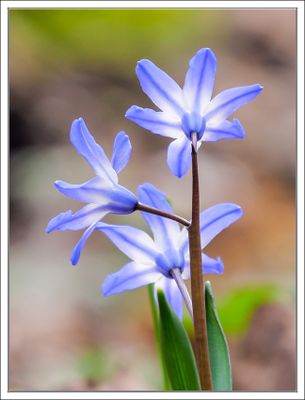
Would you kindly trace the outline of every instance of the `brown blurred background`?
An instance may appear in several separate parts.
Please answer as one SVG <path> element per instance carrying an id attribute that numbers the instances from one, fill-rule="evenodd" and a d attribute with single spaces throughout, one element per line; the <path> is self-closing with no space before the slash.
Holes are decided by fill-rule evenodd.
<path id="1" fill-rule="evenodd" d="M 10 390 L 161 390 L 161 381 L 146 288 L 104 299 L 98 290 L 106 275 L 120 268 L 128 260 L 102 235 L 96 232 L 86 245 L 77 268 L 70 266 L 69 255 L 82 232 L 56 232 L 50 235 L 43 233 L 48 220 L 61 211 L 79 208 L 79 204 L 57 193 L 52 184 L 57 178 L 78 184 L 91 177 L 93 173 L 69 142 L 69 129 L 73 119 L 82 115 L 96 139 L 110 155 L 114 135 L 120 130 L 127 130 L 133 145 L 133 158 L 120 176 L 120 183 L 134 191 L 144 181 L 150 181 L 170 196 L 176 212 L 190 218 L 190 174 L 181 181 L 172 176 L 166 163 L 167 139 L 150 134 L 125 119 L 124 114 L 130 105 L 153 106 L 140 90 L 134 70 L 137 59 L 149 58 L 182 84 L 189 60 L 200 47 L 211 47 L 217 56 L 218 64 L 215 93 L 230 87 L 259 83 L 264 86 L 264 92 L 255 100 L 235 113 L 248 133 L 244 140 L 207 143 L 200 153 L 202 199 L 204 208 L 219 202 L 235 202 L 244 208 L 244 217 L 218 237 L 206 250 L 209 255 L 222 257 L 225 264 L 225 275 L 206 277 L 212 281 L 221 319 L 230 342 L 234 390 L 295 390 L 295 290 L 296 268 L 295 250 L 296 79 L 296 15 L 294 10 L 10 10 L 10 192 L 11 196 L 10 255 Z M 121 217 L 107 217 L 107 221 L 125 223 L 147 229 L 139 214 Z"/>

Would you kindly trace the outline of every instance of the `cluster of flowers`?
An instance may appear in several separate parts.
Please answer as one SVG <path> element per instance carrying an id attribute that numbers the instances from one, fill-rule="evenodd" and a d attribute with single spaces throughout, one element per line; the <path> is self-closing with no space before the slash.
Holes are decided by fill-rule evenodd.
<path id="1" fill-rule="evenodd" d="M 83 119 L 79 118 L 72 123 L 70 139 L 76 150 L 90 164 L 96 176 L 82 184 L 71 184 L 61 181 L 56 181 L 55 186 L 58 191 L 76 200 L 87 204 L 73 215 L 71 210 L 62 213 L 51 219 L 46 229 L 47 233 L 57 230 L 77 230 L 86 229 L 81 238 L 72 251 L 71 262 L 76 265 L 86 242 L 94 230 L 101 231 L 124 253 L 132 260 L 120 270 L 106 277 L 102 287 L 103 294 L 107 296 L 153 283 L 156 289 L 162 288 L 169 303 L 181 319 L 183 303 L 181 294 L 169 270 L 178 267 L 184 279 L 190 279 L 189 250 L 187 228 L 180 229 L 178 222 L 145 211 L 141 212 L 153 234 L 153 239 L 143 231 L 130 226 L 112 225 L 100 221 L 108 214 L 130 214 L 137 210 L 140 203 L 172 214 L 172 209 L 167 200 L 166 195 L 149 183 L 138 186 L 138 197 L 118 183 L 118 174 L 128 163 L 132 150 L 129 138 L 124 131 L 117 133 L 114 142 L 111 162 L 100 145 L 96 144 Z M 242 125 L 237 119 L 227 120 L 230 115 L 241 106 L 256 97 L 263 88 L 258 84 L 225 90 L 211 100 L 216 72 L 216 59 L 214 53 L 206 48 L 198 51 L 191 61 L 187 72 L 183 89 L 172 79 L 149 60 L 141 60 L 135 69 L 142 89 L 161 111 L 132 106 L 126 113 L 126 117 L 153 133 L 174 139 L 168 148 L 167 162 L 174 175 L 180 178 L 185 175 L 191 165 L 191 133 L 196 132 L 197 136 L 198 150 L 202 142 L 243 138 L 245 134 Z M 229 203 L 222 203 L 209 208 L 201 213 L 201 247 L 203 248 L 224 229 L 241 217 L 242 209 L 237 205 Z M 222 274 L 224 267 L 220 258 L 214 259 L 202 254 L 203 273 Z"/>

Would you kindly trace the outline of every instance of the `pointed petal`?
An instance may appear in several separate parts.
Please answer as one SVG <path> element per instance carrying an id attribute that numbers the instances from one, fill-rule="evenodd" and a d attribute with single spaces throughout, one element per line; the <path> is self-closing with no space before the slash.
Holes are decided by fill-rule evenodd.
<path id="1" fill-rule="evenodd" d="M 185 254 L 189 247 L 189 236 L 188 229 L 185 227 L 184 226 L 180 232 L 178 240 L 179 244 L 179 248 L 181 249 L 183 254 Z"/>
<path id="2" fill-rule="evenodd" d="M 173 174 L 179 178 L 183 177 L 188 171 L 191 164 L 191 143 L 188 138 L 184 135 L 179 138 L 175 140 L 170 144 L 168 148 L 167 161 L 170 168 Z"/>
<path id="3" fill-rule="evenodd" d="M 102 207 L 112 213 L 117 214 L 128 214 L 134 212 L 137 201 L 137 199 L 134 194 L 124 187 L 120 185 L 111 184 L 111 186 L 104 185 L 105 182 L 98 176 L 83 184 L 79 185 L 70 184 L 62 181 L 56 181 L 55 186 L 57 190 L 67 196 L 79 201 L 96 204 L 96 206 Z"/>
<path id="4" fill-rule="evenodd" d="M 181 321 L 183 314 L 183 301 L 182 296 L 178 288 L 176 283 L 173 279 L 162 276 L 162 278 L 157 281 L 154 286 L 155 290 L 155 294 L 156 293 L 158 289 L 162 289 L 164 291 L 167 301 Z"/>
<path id="5" fill-rule="evenodd" d="M 262 91 L 263 87 L 259 84 L 255 84 L 249 86 L 237 87 L 230 89 L 224 91 L 217 95 L 211 102 L 205 114 L 205 119 L 210 123 L 219 123 L 223 121 L 228 117 L 235 111 L 243 105 L 249 102 L 255 98 Z"/>
<path id="6" fill-rule="evenodd" d="M 180 232 L 179 224 L 176 222 L 159 216 L 144 212 L 141 212 L 147 223 L 153 233 L 155 242 L 162 253 L 172 248 L 176 253 L 178 248 L 178 244 L 177 240 L 179 236 Z M 146 183 L 138 187 L 139 201 L 146 205 L 159 209 L 168 213 L 174 213 L 166 198 L 165 194 L 158 190 L 150 183 Z"/>
<path id="7" fill-rule="evenodd" d="M 187 72 L 183 91 L 185 98 L 191 112 L 195 112 L 202 116 L 211 99 L 214 85 L 217 63 L 214 53 L 208 48 L 203 48 L 197 52 L 195 56 L 190 60 L 188 73 Z"/>
<path id="8" fill-rule="evenodd" d="M 224 270 L 224 266 L 222 260 L 218 257 L 217 259 L 213 259 L 209 257 L 205 254 L 202 254 L 202 273 L 205 274 L 222 274 Z M 188 254 L 185 263 L 185 267 L 182 274 L 183 279 L 186 280 L 190 279 L 190 262 Z"/>
<path id="9" fill-rule="evenodd" d="M 183 107 L 183 97 L 182 90 L 174 80 L 149 60 L 143 59 L 138 62 L 136 69 L 136 73 L 138 77 L 141 87 L 144 92 L 155 104 L 158 107 L 163 111 L 172 113 L 179 116 L 183 115 L 184 112 Z"/>
<path id="10" fill-rule="evenodd" d="M 200 223 L 201 243 L 202 249 L 216 236 L 223 230 L 239 219 L 243 214 L 241 207 L 235 204 L 229 203 L 223 203 L 211 207 L 204 211 L 200 215 Z M 189 249 L 189 245 L 187 231 L 185 228 L 181 231 L 180 238 L 180 247 L 183 254 L 188 258 Z"/>
<path id="11" fill-rule="evenodd" d="M 243 212 L 241 207 L 235 204 L 227 203 L 222 203 L 209 208 L 200 214 L 201 247 L 203 248 L 209 244 L 211 240 L 215 237 L 226 228 L 236 221 L 242 216 Z"/>
<path id="12" fill-rule="evenodd" d="M 135 261 L 141 263 L 154 263 L 159 254 L 155 245 L 152 239 L 143 231 L 133 227 L 128 226 L 112 225 L 106 224 L 101 222 L 97 224 L 96 229 L 102 232 L 125 254 L 130 258 Z"/>
<path id="13" fill-rule="evenodd" d="M 168 113 L 162 112 L 157 112 L 151 109 L 145 108 L 146 109 L 136 106 L 132 106 L 126 111 L 125 117 L 134 122 L 140 126 L 156 134 L 167 137 L 176 138 L 181 135 L 182 131 L 181 128 L 181 124 L 179 118 L 174 115 Z"/>
<path id="14" fill-rule="evenodd" d="M 102 206 L 94 204 L 88 204 L 82 208 L 77 212 L 74 215 L 71 210 L 61 213 L 50 220 L 46 229 L 46 232 L 49 233 L 55 230 L 62 230 L 60 231 L 69 230 L 77 230 L 86 228 L 93 223 L 98 221 L 107 214 L 107 210 Z"/>
<path id="15" fill-rule="evenodd" d="M 124 169 L 128 162 L 131 156 L 132 151 L 132 147 L 128 136 L 123 130 L 116 135 L 113 147 L 113 152 L 111 164 L 116 172 L 117 173 Z"/>
<path id="16" fill-rule="evenodd" d="M 220 257 L 219 257 L 216 259 L 211 258 L 205 254 L 202 254 L 202 270 L 204 274 L 222 274 L 224 270 L 224 266 L 222 261 Z"/>
<path id="17" fill-rule="evenodd" d="M 126 290 L 132 290 L 148 284 L 153 283 L 160 278 L 160 274 L 154 265 L 132 262 L 130 262 L 118 271 L 112 274 L 107 276 L 102 286 L 102 292 L 104 296 L 108 296 L 116 294 L 122 292 Z"/>
<path id="18" fill-rule="evenodd" d="M 232 120 L 234 121 L 231 122 L 227 120 L 224 121 L 219 124 L 215 125 L 207 126 L 204 132 L 203 141 L 210 142 L 226 139 L 241 139 L 245 136 L 245 132 L 243 127 L 237 118 Z"/>
<path id="19" fill-rule="evenodd" d="M 114 183 L 118 181 L 116 172 L 114 170 L 102 147 L 98 145 L 95 141 L 93 137 L 90 133 L 83 119 L 80 118 L 73 121 L 71 128 L 70 137 L 71 142 L 74 146 L 79 154 L 85 158 L 85 159 L 93 169 L 97 175 L 104 179 L 109 180 Z"/>
<path id="20" fill-rule="evenodd" d="M 101 205 L 108 204 L 113 187 L 113 183 L 104 180 L 97 176 L 82 184 L 70 184 L 66 182 L 58 180 L 54 184 L 55 188 L 60 192 L 69 197 L 76 200 L 87 203 L 93 203 Z"/>
<path id="21" fill-rule="evenodd" d="M 84 246 L 88 239 L 91 235 L 95 229 L 96 225 L 96 223 L 92 223 L 83 234 L 78 242 L 74 248 L 71 254 L 70 260 L 72 265 L 76 265 L 78 263 L 80 256 L 82 250 Z"/>

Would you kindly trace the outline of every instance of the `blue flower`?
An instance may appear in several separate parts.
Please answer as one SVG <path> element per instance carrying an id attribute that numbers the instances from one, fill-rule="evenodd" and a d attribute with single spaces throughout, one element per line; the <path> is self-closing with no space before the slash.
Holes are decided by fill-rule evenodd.
<path id="1" fill-rule="evenodd" d="M 99 220 L 109 213 L 120 214 L 128 214 L 133 212 L 137 203 L 137 199 L 135 195 L 122 186 L 118 184 L 118 173 L 126 166 L 131 155 L 132 148 L 128 137 L 123 131 L 118 133 L 114 142 L 112 160 L 110 162 L 102 148 L 95 141 L 93 137 L 90 133 L 83 119 L 80 118 L 73 121 L 70 133 L 70 140 L 79 154 L 85 159 L 95 172 L 96 176 L 83 184 L 70 184 L 63 181 L 55 181 L 54 185 L 57 190 L 67 196 L 87 204 L 77 212 L 73 214 L 71 210 L 59 214 L 49 221 L 46 232 L 49 233 L 55 230 L 78 230 L 87 228 L 71 254 L 71 263 L 74 265 L 78 262 L 82 248 L 94 230 L 96 225 Z"/>
<path id="2" fill-rule="evenodd" d="M 217 141 L 223 139 L 239 139 L 244 137 L 245 133 L 241 123 L 235 118 L 232 122 L 226 119 L 235 111 L 243 105 L 254 99 L 262 91 L 262 86 L 257 84 L 233 88 L 223 91 L 211 100 L 215 78 L 217 61 L 213 52 L 209 48 L 200 49 L 190 61 L 183 88 L 182 90 L 176 82 L 149 60 L 145 59 L 138 62 L 136 72 L 142 89 L 161 111 L 133 106 L 126 111 L 126 117 L 146 129 L 156 134 L 174 139 L 168 149 L 167 162 L 174 175 L 181 178 L 189 169 L 191 162 L 191 150 L 190 145 L 192 132 L 197 132 L 198 148 L 203 141 Z"/>
<path id="3" fill-rule="evenodd" d="M 134 227 L 111 225 L 101 222 L 96 224 L 96 228 L 102 232 L 124 253 L 132 260 L 118 271 L 106 277 L 102 287 L 103 295 L 108 296 L 128 290 L 132 290 L 151 283 L 155 283 L 155 289 L 162 288 L 169 303 L 180 318 L 182 317 L 182 297 L 176 283 L 170 274 L 170 269 L 179 268 L 184 279 L 190 279 L 189 247 L 188 233 L 185 227 L 181 230 L 177 222 L 155 215 L 143 212 L 144 217 L 154 236 L 154 240 L 145 232 Z M 225 203 L 214 206 L 201 213 L 201 244 L 203 248 L 219 233 L 241 217 L 242 211 L 240 207 L 234 204 Z M 172 209 L 163 193 L 157 190 L 153 185 L 147 183 L 139 187 L 139 201 L 167 212 L 172 213 Z M 223 272 L 223 264 L 220 258 L 212 259 L 203 253 L 203 273 L 219 274 Z"/>

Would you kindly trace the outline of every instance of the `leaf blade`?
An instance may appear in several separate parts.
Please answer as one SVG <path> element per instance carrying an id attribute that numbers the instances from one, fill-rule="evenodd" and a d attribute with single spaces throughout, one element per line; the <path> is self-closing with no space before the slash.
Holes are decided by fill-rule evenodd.
<path id="1" fill-rule="evenodd" d="M 188 337 L 182 323 L 171 309 L 167 302 L 164 294 L 162 290 L 158 290 L 158 298 L 160 317 L 160 331 L 161 347 L 165 362 L 169 379 L 173 390 L 201 390 L 197 368 L 193 351 Z"/>
<path id="2" fill-rule="evenodd" d="M 232 391 L 232 385 L 231 368 L 228 344 L 219 319 L 210 282 L 206 280 L 205 285 L 206 316 L 207 320 L 208 342 L 211 368 L 213 385 L 213 389 L 216 391 Z"/>
<path id="3" fill-rule="evenodd" d="M 163 353 L 161 348 L 159 318 L 158 307 L 156 303 L 154 292 L 154 284 L 149 284 L 148 287 L 149 298 L 151 307 L 153 322 L 156 342 L 156 346 L 159 354 L 161 370 L 162 374 L 163 386 L 163 390 L 166 391 L 171 390 L 170 384 L 167 372 Z"/>

